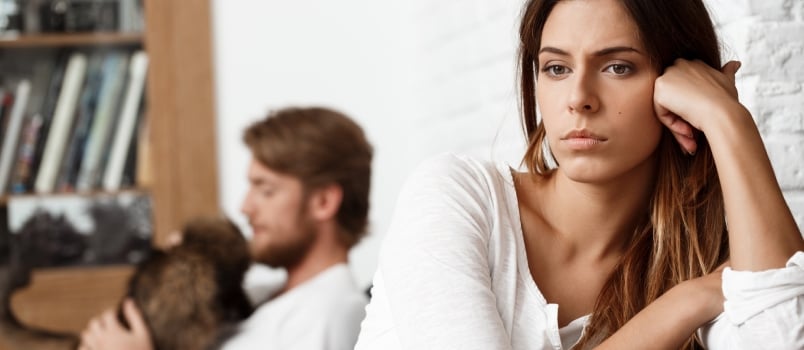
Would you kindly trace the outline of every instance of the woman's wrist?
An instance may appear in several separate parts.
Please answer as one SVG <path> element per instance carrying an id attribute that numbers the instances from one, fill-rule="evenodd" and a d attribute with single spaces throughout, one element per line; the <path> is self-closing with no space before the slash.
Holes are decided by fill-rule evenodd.
<path id="1" fill-rule="evenodd" d="M 732 100 L 712 106 L 710 114 L 702 119 L 702 123 L 699 128 L 707 137 L 710 144 L 718 139 L 731 140 L 747 131 L 751 134 L 757 134 L 756 125 L 748 109 L 738 101 Z"/>

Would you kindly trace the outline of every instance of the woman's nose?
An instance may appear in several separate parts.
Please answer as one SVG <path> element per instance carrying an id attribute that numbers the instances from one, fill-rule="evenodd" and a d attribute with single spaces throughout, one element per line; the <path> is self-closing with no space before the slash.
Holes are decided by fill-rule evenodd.
<path id="1" fill-rule="evenodd" d="M 571 112 L 578 113 L 593 113 L 599 110 L 600 103 L 593 78 L 587 76 L 587 74 L 575 74 L 572 89 L 569 97 L 568 106 Z"/>

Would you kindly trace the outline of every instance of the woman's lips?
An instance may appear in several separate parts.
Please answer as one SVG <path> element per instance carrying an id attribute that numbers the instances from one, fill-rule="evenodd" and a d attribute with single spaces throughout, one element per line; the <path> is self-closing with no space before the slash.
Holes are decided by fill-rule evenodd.
<path id="1" fill-rule="evenodd" d="M 560 139 L 562 143 L 566 145 L 573 150 L 588 150 L 596 147 L 607 141 L 607 139 L 588 130 L 583 129 L 581 130 L 574 130 L 567 133 Z"/>

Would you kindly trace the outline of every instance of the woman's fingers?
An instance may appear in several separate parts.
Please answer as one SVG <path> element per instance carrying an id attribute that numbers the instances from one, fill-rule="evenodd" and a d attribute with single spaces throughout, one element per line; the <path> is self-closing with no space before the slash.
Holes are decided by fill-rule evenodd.
<path id="1" fill-rule="evenodd" d="M 718 71 L 699 61 L 691 61 L 680 59 L 666 69 L 664 75 L 658 78 L 654 92 L 654 106 L 657 117 L 672 133 L 685 153 L 694 154 L 697 150 L 697 144 L 694 134 L 695 129 L 704 130 L 704 126 L 711 123 L 711 111 L 719 107 L 718 105 L 737 99 L 737 90 L 735 84 L 735 75 L 742 64 L 738 61 L 729 61 Z"/>
<path id="2" fill-rule="evenodd" d="M 695 154 L 697 150 L 697 143 L 694 136 L 694 128 L 684 120 L 676 115 L 668 111 L 663 115 L 658 115 L 658 119 L 670 130 L 684 152 L 688 154 Z"/>

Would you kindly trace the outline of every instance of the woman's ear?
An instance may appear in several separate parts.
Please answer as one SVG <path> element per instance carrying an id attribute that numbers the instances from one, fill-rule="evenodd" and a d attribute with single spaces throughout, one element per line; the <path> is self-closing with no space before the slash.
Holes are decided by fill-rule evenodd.
<path id="1" fill-rule="evenodd" d="M 315 220 L 322 221 L 328 220 L 333 218 L 336 216 L 342 202 L 343 195 L 343 191 L 340 185 L 336 184 L 332 184 L 313 190 L 309 198 L 309 213 Z"/>

